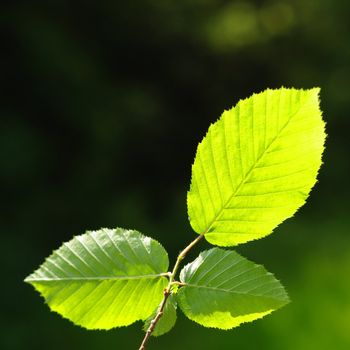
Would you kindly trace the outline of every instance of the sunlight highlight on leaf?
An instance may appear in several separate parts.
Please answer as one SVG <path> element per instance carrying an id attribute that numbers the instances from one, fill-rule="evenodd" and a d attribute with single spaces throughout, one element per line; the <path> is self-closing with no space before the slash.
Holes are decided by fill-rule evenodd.
<path id="1" fill-rule="evenodd" d="M 305 202 L 314 184 L 320 167 L 325 138 L 324 124 L 319 107 L 319 89 L 301 90 L 283 88 L 278 90 L 268 90 L 241 101 L 233 108 L 224 112 L 220 119 L 210 126 L 207 134 L 198 147 L 192 170 L 191 186 L 187 196 L 188 212 L 192 228 L 198 233 L 204 233 L 206 238 L 210 243 L 221 246 L 232 246 L 261 238 L 271 233 L 276 226 L 293 215 Z"/>

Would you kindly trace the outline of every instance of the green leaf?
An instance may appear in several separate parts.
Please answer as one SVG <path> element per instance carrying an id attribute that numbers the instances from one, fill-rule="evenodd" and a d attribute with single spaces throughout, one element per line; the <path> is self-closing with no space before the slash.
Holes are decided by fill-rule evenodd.
<path id="1" fill-rule="evenodd" d="M 158 242 L 135 231 L 118 228 L 114 230 L 108 229 L 88 232 L 65 243 L 48 258 L 35 272 L 24 280 L 29 283 L 44 297 L 50 308 L 76 324 L 89 329 L 109 329 L 115 327 L 126 326 L 138 320 L 144 320 L 149 316 L 161 301 L 164 288 L 168 282 L 164 272 L 168 270 L 168 257 L 166 251 Z"/>
<path id="2" fill-rule="evenodd" d="M 154 330 L 152 334 L 154 336 L 160 336 L 170 331 L 174 326 L 176 322 L 177 317 L 176 313 L 177 305 L 176 300 L 173 293 L 171 294 L 168 299 L 166 303 L 164 308 L 162 317 L 161 317 L 156 325 Z M 158 307 L 149 318 L 145 321 L 143 329 L 146 332 L 149 327 L 151 322 L 157 314 Z"/>
<path id="3" fill-rule="evenodd" d="M 233 251 L 227 251 L 217 248 L 200 253 L 198 258 L 183 268 L 180 275 L 180 279 L 185 285 L 178 290 L 177 297 L 180 307 L 186 316 L 190 319 L 206 327 L 213 327 L 223 329 L 230 329 L 238 326 L 242 323 L 253 321 L 266 315 L 288 303 L 289 299 L 283 287 L 273 275 L 265 270 L 263 266 L 254 264 Z"/>
<path id="4" fill-rule="evenodd" d="M 206 136 L 198 147 L 192 170 L 191 186 L 187 196 L 188 212 L 192 228 L 198 233 L 204 233 L 206 238 L 210 243 L 221 246 L 230 246 L 261 238 L 271 233 L 274 228 L 286 219 L 292 216 L 304 203 L 316 181 L 316 177 L 321 163 L 321 157 L 324 147 L 325 135 L 318 97 L 319 89 L 301 90 L 283 88 L 278 90 L 268 90 L 241 101 L 232 109 L 224 112 L 220 119 L 210 127 Z"/>

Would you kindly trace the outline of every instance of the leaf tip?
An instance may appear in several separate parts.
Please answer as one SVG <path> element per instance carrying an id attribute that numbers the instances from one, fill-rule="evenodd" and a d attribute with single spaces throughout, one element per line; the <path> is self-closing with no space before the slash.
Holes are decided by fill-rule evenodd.
<path id="1" fill-rule="evenodd" d="M 35 280 L 35 272 L 32 273 L 26 277 L 24 278 L 23 282 L 28 284 L 33 285 L 33 283 Z"/>
<path id="2" fill-rule="evenodd" d="M 321 88 L 319 87 L 313 87 L 305 91 L 308 92 L 309 92 L 313 98 L 316 98 L 318 104 L 320 104 L 320 98 Z"/>

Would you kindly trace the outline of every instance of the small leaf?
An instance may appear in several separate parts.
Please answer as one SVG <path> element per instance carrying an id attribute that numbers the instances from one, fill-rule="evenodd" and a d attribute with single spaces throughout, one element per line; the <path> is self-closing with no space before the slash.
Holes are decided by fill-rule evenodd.
<path id="1" fill-rule="evenodd" d="M 301 90 L 283 88 L 278 90 L 268 90 L 241 101 L 232 109 L 224 112 L 220 119 L 210 127 L 206 136 L 198 147 L 192 170 L 191 186 L 187 196 L 188 212 L 192 228 L 198 233 L 204 233 L 206 238 L 210 243 L 221 246 L 231 246 L 261 238 L 271 233 L 274 228 L 286 219 L 294 215 L 297 209 L 303 205 L 316 181 L 316 177 L 321 164 L 321 157 L 324 147 L 325 135 L 318 97 L 319 89 Z"/>
<path id="2" fill-rule="evenodd" d="M 50 308 L 76 324 L 89 329 L 109 329 L 115 327 L 126 326 L 138 320 L 143 320 L 148 317 L 161 301 L 164 287 L 168 284 L 164 273 L 168 268 L 168 257 L 166 251 L 158 242 L 135 231 L 118 228 L 114 230 L 108 229 L 88 232 L 65 243 L 49 257 L 35 272 L 24 280 L 29 283 L 44 297 Z"/>
<path id="3" fill-rule="evenodd" d="M 254 264 L 233 251 L 227 251 L 217 248 L 200 253 L 198 258 L 183 268 L 180 275 L 180 280 L 185 284 L 178 291 L 176 296 L 180 307 L 186 316 L 190 319 L 206 327 L 213 327 L 223 329 L 230 329 L 238 326 L 242 323 L 253 321 L 266 315 L 288 303 L 289 299 L 282 285 L 274 277 L 271 273 L 267 272 L 263 266 Z"/>
<path id="4" fill-rule="evenodd" d="M 168 299 L 165 305 L 162 316 L 157 323 L 154 330 L 152 334 L 154 336 L 160 336 L 170 331 L 174 326 L 176 322 L 177 317 L 176 312 L 177 304 L 173 294 L 171 294 Z M 151 322 L 157 314 L 158 307 L 149 318 L 145 321 L 143 329 L 146 332 L 149 327 Z"/>

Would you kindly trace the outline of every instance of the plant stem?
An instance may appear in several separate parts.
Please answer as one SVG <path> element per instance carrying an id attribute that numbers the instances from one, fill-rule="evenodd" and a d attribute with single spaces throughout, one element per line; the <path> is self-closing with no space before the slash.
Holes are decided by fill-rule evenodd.
<path id="1" fill-rule="evenodd" d="M 154 330 L 157 323 L 161 317 L 162 317 L 164 308 L 167 300 L 170 295 L 170 291 L 168 287 L 166 289 L 165 287 L 163 294 L 165 295 L 164 296 L 160 305 L 157 313 L 155 317 L 151 322 L 149 327 L 141 344 L 139 350 L 144 350 L 146 349 L 146 345 L 151 335 Z"/>
<path id="2" fill-rule="evenodd" d="M 146 345 L 159 320 L 162 316 L 166 302 L 171 293 L 171 288 L 174 283 L 174 279 L 182 261 L 190 250 L 203 238 L 204 234 L 201 234 L 186 247 L 184 248 L 178 256 L 172 271 L 169 275 L 169 282 L 167 286 L 163 292 L 163 298 L 158 308 L 158 312 L 154 318 L 151 322 L 149 327 L 147 330 L 143 340 L 138 350 L 146 350 Z"/>

